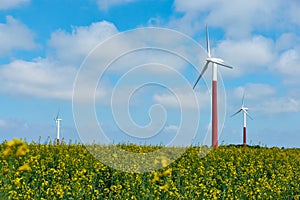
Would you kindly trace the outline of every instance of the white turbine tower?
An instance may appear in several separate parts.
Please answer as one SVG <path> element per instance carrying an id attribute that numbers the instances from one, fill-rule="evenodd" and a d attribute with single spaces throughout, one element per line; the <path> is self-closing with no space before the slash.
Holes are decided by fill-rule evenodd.
<path id="1" fill-rule="evenodd" d="M 244 93 L 242 101 L 242 105 L 240 109 L 231 116 L 232 117 L 236 115 L 242 111 L 243 111 L 243 144 L 245 149 L 246 147 L 246 128 L 247 124 L 246 122 L 247 116 L 252 120 L 253 120 L 251 116 L 250 116 L 248 112 L 248 108 L 246 107 L 245 106 L 245 93 Z"/>
<path id="2" fill-rule="evenodd" d="M 206 63 L 200 74 L 193 87 L 193 90 L 207 69 L 209 64 L 211 63 L 212 65 L 212 146 L 214 147 L 218 147 L 218 114 L 217 95 L 217 75 L 218 65 L 229 68 L 233 68 L 232 67 L 224 63 L 223 59 L 211 57 L 210 46 L 208 28 L 207 24 L 206 27 L 206 34 L 207 52 L 207 56 Z"/>
<path id="3" fill-rule="evenodd" d="M 57 134 L 56 141 L 58 145 L 60 142 L 60 123 L 62 119 L 60 118 L 59 117 L 59 110 L 55 119 L 54 117 L 54 119 L 56 123 L 57 127 L 56 126 Z"/>

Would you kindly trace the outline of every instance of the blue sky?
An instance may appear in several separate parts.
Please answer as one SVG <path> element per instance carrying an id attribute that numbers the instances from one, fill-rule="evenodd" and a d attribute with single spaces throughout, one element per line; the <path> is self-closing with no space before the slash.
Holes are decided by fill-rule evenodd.
<path id="1" fill-rule="evenodd" d="M 66 140 L 79 141 L 83 133 L 78 133 L 75 127 L 72 108 L 72 100 L 73 84 L 77 73 L 84 60 L 97 45 L 117 34 L 137 28 L 155 27 L 171 29 L 182 33 L 205 47 L 205 24 L 209 25 L 212 53 L 234 66 L 234 70 L 220 69 L 219 86 L 220 127 L 224 126 L 218 141 L 228 144 L 238 144 L 242 142 L 242 115 L 230 117 L 241 105 L 243 90 L 247 93 L 246 104 L 254 120 L 248 120 L 248 143 L 257 144 L 261 143 L 270 146 L 299 147 L 300 135 L 299 121 L 300 116 L 300 26 L 299 1 L 293 0 L 289 1 L 277 0 L 255 1 L 179 0 L 163 0 L 159 1 L 149 0 L 82 0 L 74 1 L 66 0 L 54 1 L 38 0 L 1 0 L 0 5 L 0 78 L 0 140 L 22 137 L 29 141 L 41 139 L 42 143 L 49 137 L 55 139 L 55 123 L 53 119 L 59 108 L 62 121 L 62 136 Z M 133 64 L 130 55 L 114 65 L 104 76 L 104 81 L 99 83 L 99 95 L 95 109 L 102 130 L 109 139 L 114 142 L 129 141 L 140 143 L 161 143 L 168 144 L 180 126 L 180 110 L 170 91 L 160 85 L 150 84 L 136 91 L 130 100 L 128 108 L 133 121 L 141 127 L 151 123 L 151 115 L 154 123 L 153 128 L 159 132 L 156 136 L 144 139 L 135 139 L 123 133 L 115 122 L 108 96 L 107 96 L 119 79 L 138 64 L 145 64 L 149 55 L 168 64 L 182 74 L 192 87 L 199 73 L 182 60 L 160 52 L 140 52 L 133 56 L 140 58 Z M 159 70 L 155 71 L 135 74 L 141 80 L 148 80 L 150 76 L 156 81 L 164 79 L 172 83 L 173 90 L 182 100 L 182 109 L 190 113 L 190 126 L 194 126 L 192 118 L 197 116 L 197 110 L 190 101 L 195 94 L 199 102 L 200 116 L 199 129 L 193 143 L 203 143 L 205 136 L 209 137 L 210 109 L 210 99 L 209 94 L 211 77 L 209 70 L 192 95 L 186 89 L 176 84 L 172 75 Z M 123 108 L 126 102 L 126 89 L 122 88 L 123 93 L 117 95 L 116 108 Z M 195 50 L 189 55 L 199 60 L 198 70 L 203 69 L 201 65 L 204 51 L 199 53 Z M 93 131 L 87 122 L 85 135 L 89 135 Z M 147 136 L 146 129 L 144 133 L 133 133 L 137 137 L 142 138 Z M 183 145 L 188 143 L 184 136 L 180 136 Z M 128 125 L 128 131 L 132 133 L 136 129 Z M 169 38 L 158 39 L 161 44 Z M 150 68 L 158 69 L 162 66 L 151 66 Z M 148 116 L 150 107 L 157 104 L 153 108 Z M 126 66 L 120 70 L 120 65 Z M 161 112 L 163 106 L 165 115 Z"/>

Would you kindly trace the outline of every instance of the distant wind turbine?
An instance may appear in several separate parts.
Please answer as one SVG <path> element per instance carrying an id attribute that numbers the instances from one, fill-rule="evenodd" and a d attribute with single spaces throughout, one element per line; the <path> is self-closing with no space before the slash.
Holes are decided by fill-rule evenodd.
<path id="1" fill-rule="evenodd" d="M 59 117 L 59 112 L 61 111 L 58 111 L 56 118 L 53 119 L 55 120 L 57 127 L 57 136 L 56 141 L 58 145 L 60 142 L 60 123 L 62 119 L 60 118 Z"/>
<path id="2" fill-rule="evenodd" d="M 250 116 L 248 112 L 248 108 L 246 107 L 245 106 L 245 93 L 244 93 L 242 101 L 242 105 L 240 109 L 235 113 L 230 117 L 232 117 L 236 115 L 242 111 L 243 111 L 243 144 L 245 149 L 246 147 L 246 124 L 247 126 L 246 122 L 247 116 L 252 120 L 253 120 L 251 116 Z"/>
<path id="3" fill-rule="evenodd" d="M 210 46 L 208 28 L 207 24 L 206 27 L 206 36 L 207 50 L 207 54 L 206 63 L 200 74 L 193 87 L 193 90 L 207 69 L 209 64 L 211 63 L 212 65 L 212 146 L 216 148 L 217 146 L 218 148 L 218 114 L 217 95 L 217 75 L 218 65 L 232 69 L 233 67 L 226 64 L 224 62 L 222 59 L 218 58 L 211 57 Z"/>

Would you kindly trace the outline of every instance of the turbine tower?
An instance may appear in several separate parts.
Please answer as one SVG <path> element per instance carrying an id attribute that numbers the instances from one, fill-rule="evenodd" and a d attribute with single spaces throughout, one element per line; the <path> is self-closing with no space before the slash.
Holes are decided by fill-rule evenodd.
<path id="1" fill-rule="evenodd" d="M 55 120 L 57 127 L 56 126 L 57 130 L 57 134 L 56 141 L 58 145 L 60 142 L 60 123 L 62 119 L 60 118 L 59 117 L 59 110 L 55 119 L 54 117 L 54 121 Z"/>
<path id="2" fill-rule="evenodd" d="M 226 64 L 225 64 L 223 60 L 219 58 L 211 57 L 210 46 L 208 28 L 207 24 L 206 27 L 206 34 L 207 52 L 207 56 L 206 63 L 200 74 L 193 87 L 193 90 L 207 69 L 210 63 L 211 65 L 212 63 L 212 146 L 216 148 L 217 146 L 218 148 L 218 114 L 217 95 L 217 75 L 218 65 L 232 69 L 233 67 Z"/>
<path id="3" fill-rule="evenodd" d="M 244 93 L 242 101 L 242 105 L 240 109 L 235 113 L 230 117 L 232 117 L 236 115 L 242 111 L 243 111 L 243 143 L 245 149 L 246 147 L 246 127 L 247 123 L 246 122 L 247 116 L 252 120 L 253 120 L 251 116 L 250 116 L 248 112 L 248 108 L 244 106 L 245 93 Z"/>

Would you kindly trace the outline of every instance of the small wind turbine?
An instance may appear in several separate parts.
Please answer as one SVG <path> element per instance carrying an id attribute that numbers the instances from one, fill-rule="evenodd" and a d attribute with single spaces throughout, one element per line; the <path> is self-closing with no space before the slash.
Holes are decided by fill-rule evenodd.
<path id="1" fill-rule="evenodd" d="M 55 123 L 56 121 L 57 129 L 57 136 L 56 141 L 58 145 L 60 142 L 60 123 L 62 119 L 60 118 L 59 117 L 59 112 L 61 111 L 58 111 L 56 118 L 54 118 Z"/>
<path id="2" fill-rule="evenodd" d="M 248 108 L 244 106 L 246 105 L 244 104 L 245 98 L 245 93 L 244 93 L 242 101 L 242 105 L 240 109 L 231 116 L 232 117 L 236 115 L 242 111 L 243 111 L 243 144 L 245 149 L 246 147 L 246 122 L 247 116 L 252 120 L 253 120 L 251 116 L 250 116 L 248 112 Z"/>
<path id="3" fill-rule="evenodd" d="M 211 57 L 210 46 L 208 28 L 207 24 L 206 27 L 206 36 L 207 50 L 207 54 L 206 63 L 200 74 L 193 87 L 193 90 L 207 69 L 209 64 L 212 63 L 212 146 L 216 148 L 217 146 L 218 148 L 218 114 L 217 95 L 217 69 L 218 65 L 232 69 L 232 67 L 224 63 L 223 59 Z"/>

